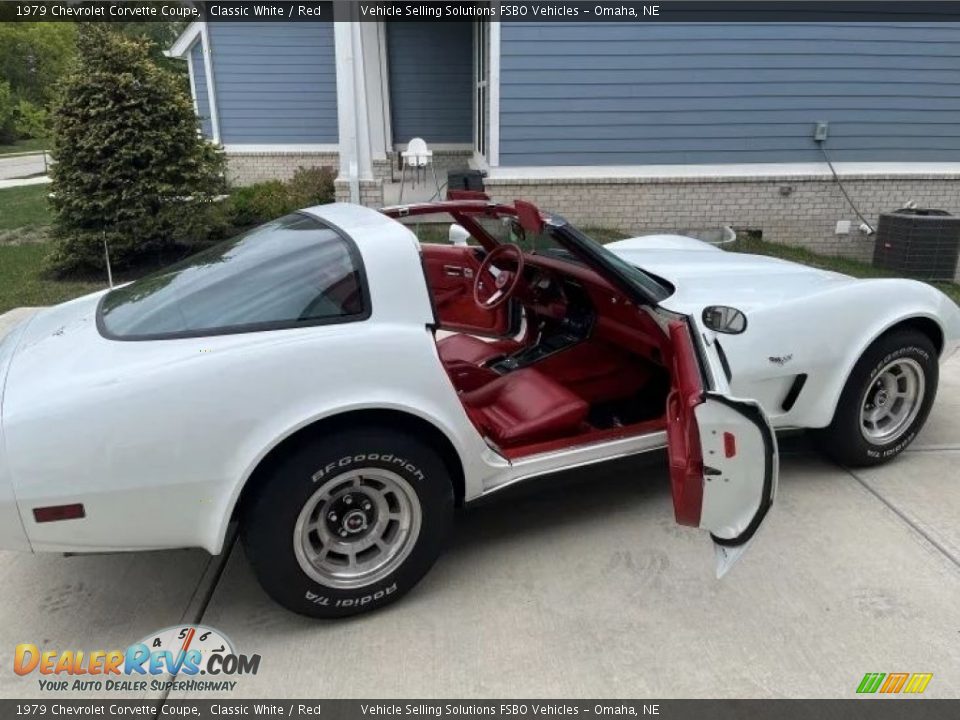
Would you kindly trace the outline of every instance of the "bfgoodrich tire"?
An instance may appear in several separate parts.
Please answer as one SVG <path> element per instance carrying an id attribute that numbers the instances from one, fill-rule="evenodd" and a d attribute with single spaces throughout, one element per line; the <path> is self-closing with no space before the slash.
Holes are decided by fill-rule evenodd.
<path id="1" fill-rule="evenodd" d="M 854 367 L 841 394 L 832 424 L 814 434 L 821 449 L 839 463 L 849 466 L 867 466 L 881 464 L 898 455 L 913 441 L 925 422 L 935 397 L 938 383 L 937 351 L 928 337 L 916 331 L 902 330 L 882 336 L 867 349 Z"/>
<path id="2" fill-rule="evenodd" d="M 453 489 L 447 468 L 436 452 L 416 439 L 391 429 L 372 428 L 344 431 L 307 444 L 291 454 L 257 485 L 243 509 L 241 531 L 243 545 L 260 584 L 275 601 L 294 612 L 318 618 L 338 618 L 383 607 L 404 595 L 425 575 L 445 547 L 453 517 Z"/>

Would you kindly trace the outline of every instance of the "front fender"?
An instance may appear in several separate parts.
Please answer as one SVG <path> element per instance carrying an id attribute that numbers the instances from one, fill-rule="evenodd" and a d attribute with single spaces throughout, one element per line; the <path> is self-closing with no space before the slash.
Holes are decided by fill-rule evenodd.
<path id="1" fill-rule="evenodd" d="M 758 398 L 777 427 L 822 428 L 831 422 L 841 392 L 856 362 L 875 340 L 902 322 L 922 318 L 936 323 L 945 337 L 943 357 L 955 347 L 960 330 L 957 306 L 945 295 L 931 286 L 916 281 L 897 279 L 876 279 L 848 284 L 811 296 L 752 310 L 748 313 L 748 332 L 738 336 L 721 336 L 720 340 L 733 371 L 732 388 L 739 396 Z M 784 411 L 781 402 L 796 377 L 801 374 L 807 375 L 807 381 L 795 405 Z"/>

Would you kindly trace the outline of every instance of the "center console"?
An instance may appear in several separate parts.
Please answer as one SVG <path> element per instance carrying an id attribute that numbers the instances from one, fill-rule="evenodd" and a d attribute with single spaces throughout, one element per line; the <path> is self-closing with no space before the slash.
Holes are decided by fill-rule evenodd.
<path id="1" fill-rule="evenodd" d="M 532 308 L 530 320 L 539 324 L 535 343 L 492 363 L 488 367 L 500 374 L 508 373 L 534 364 L 554 354 L 569 348 L 585 340 L 590 336 L 595 320 L 595 314 L 590 303 L 584 298 L 578 298 L 573 302 L 565 302 L 565 312 L 558 317 L 553 315 L 542 315 L 536 312 L 536 307 Z M 581 289 L 571 283 L 569 287 L 565 288 L 567 295 L 581 293 Z"/>

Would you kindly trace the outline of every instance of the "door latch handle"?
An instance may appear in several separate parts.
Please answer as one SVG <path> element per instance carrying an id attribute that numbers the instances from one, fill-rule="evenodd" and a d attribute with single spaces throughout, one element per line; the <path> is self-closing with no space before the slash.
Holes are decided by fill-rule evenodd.
<path id="1" fill-rule="evenodd" d="M 444 265 L 443 268 L 445 274 L 449 276 L 470 278 L 474 275 L 471 269 L 453 265 Z"/>

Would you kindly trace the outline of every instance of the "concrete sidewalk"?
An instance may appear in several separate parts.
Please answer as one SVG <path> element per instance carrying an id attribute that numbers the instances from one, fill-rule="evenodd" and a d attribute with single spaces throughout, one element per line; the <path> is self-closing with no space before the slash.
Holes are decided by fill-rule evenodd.
<path id="1" fill-rule="evenodd" d="M 48 184 L 51 182 L 51 178 L 47 176 L 41 176 L 39 177 L 35 177 L 15 179 L 10 179 L 0 180 L 0 190 L 9 188 Z"/>
<path id="2" fill-rule="evenodd" d="M 34 678 L 19 678 L 10 671 L 15 643 L 32 642 L 56 649 L 111 649 L 124 646 L 168 625 L 199 620 L 226 633 L 240 652 L 261 654 L 260 674 L 241 678 L 232 697 L 852 697 L 864 672 L 933 672 L 926 697 L 960 697 L 960 528 L 960 472 L 960 356 L 944 367 L 938 401 L 923 433 L 904 456 L 881 468 L 852 472 L 834 467 L 809 450 L 802 437 L 784 441 L 780 494 L 768 522 L 748 554 L 722 582 L 713 578 L 712 551 L 705 537 L 673 524 L 667 476 L 659 459 L 625 461 L 552 478 L 535 493 L 515 494 L 461 515 L 453 546 L 416 590 L 389 609 L 347 621 L 323 623 L 290 614 L 272 603 L 257 586 L 239 545 L 213 560 L 199 550 L 70 558 L 0 554 L 0 697 L 43 697 Z"/>
<path id="3" fill-rule="evenodd" d="M 42 152 L 25 152 L 0 155 L 0 181 L 25 178 L 47 173 L 51 160 L 48 153 Z"/>

